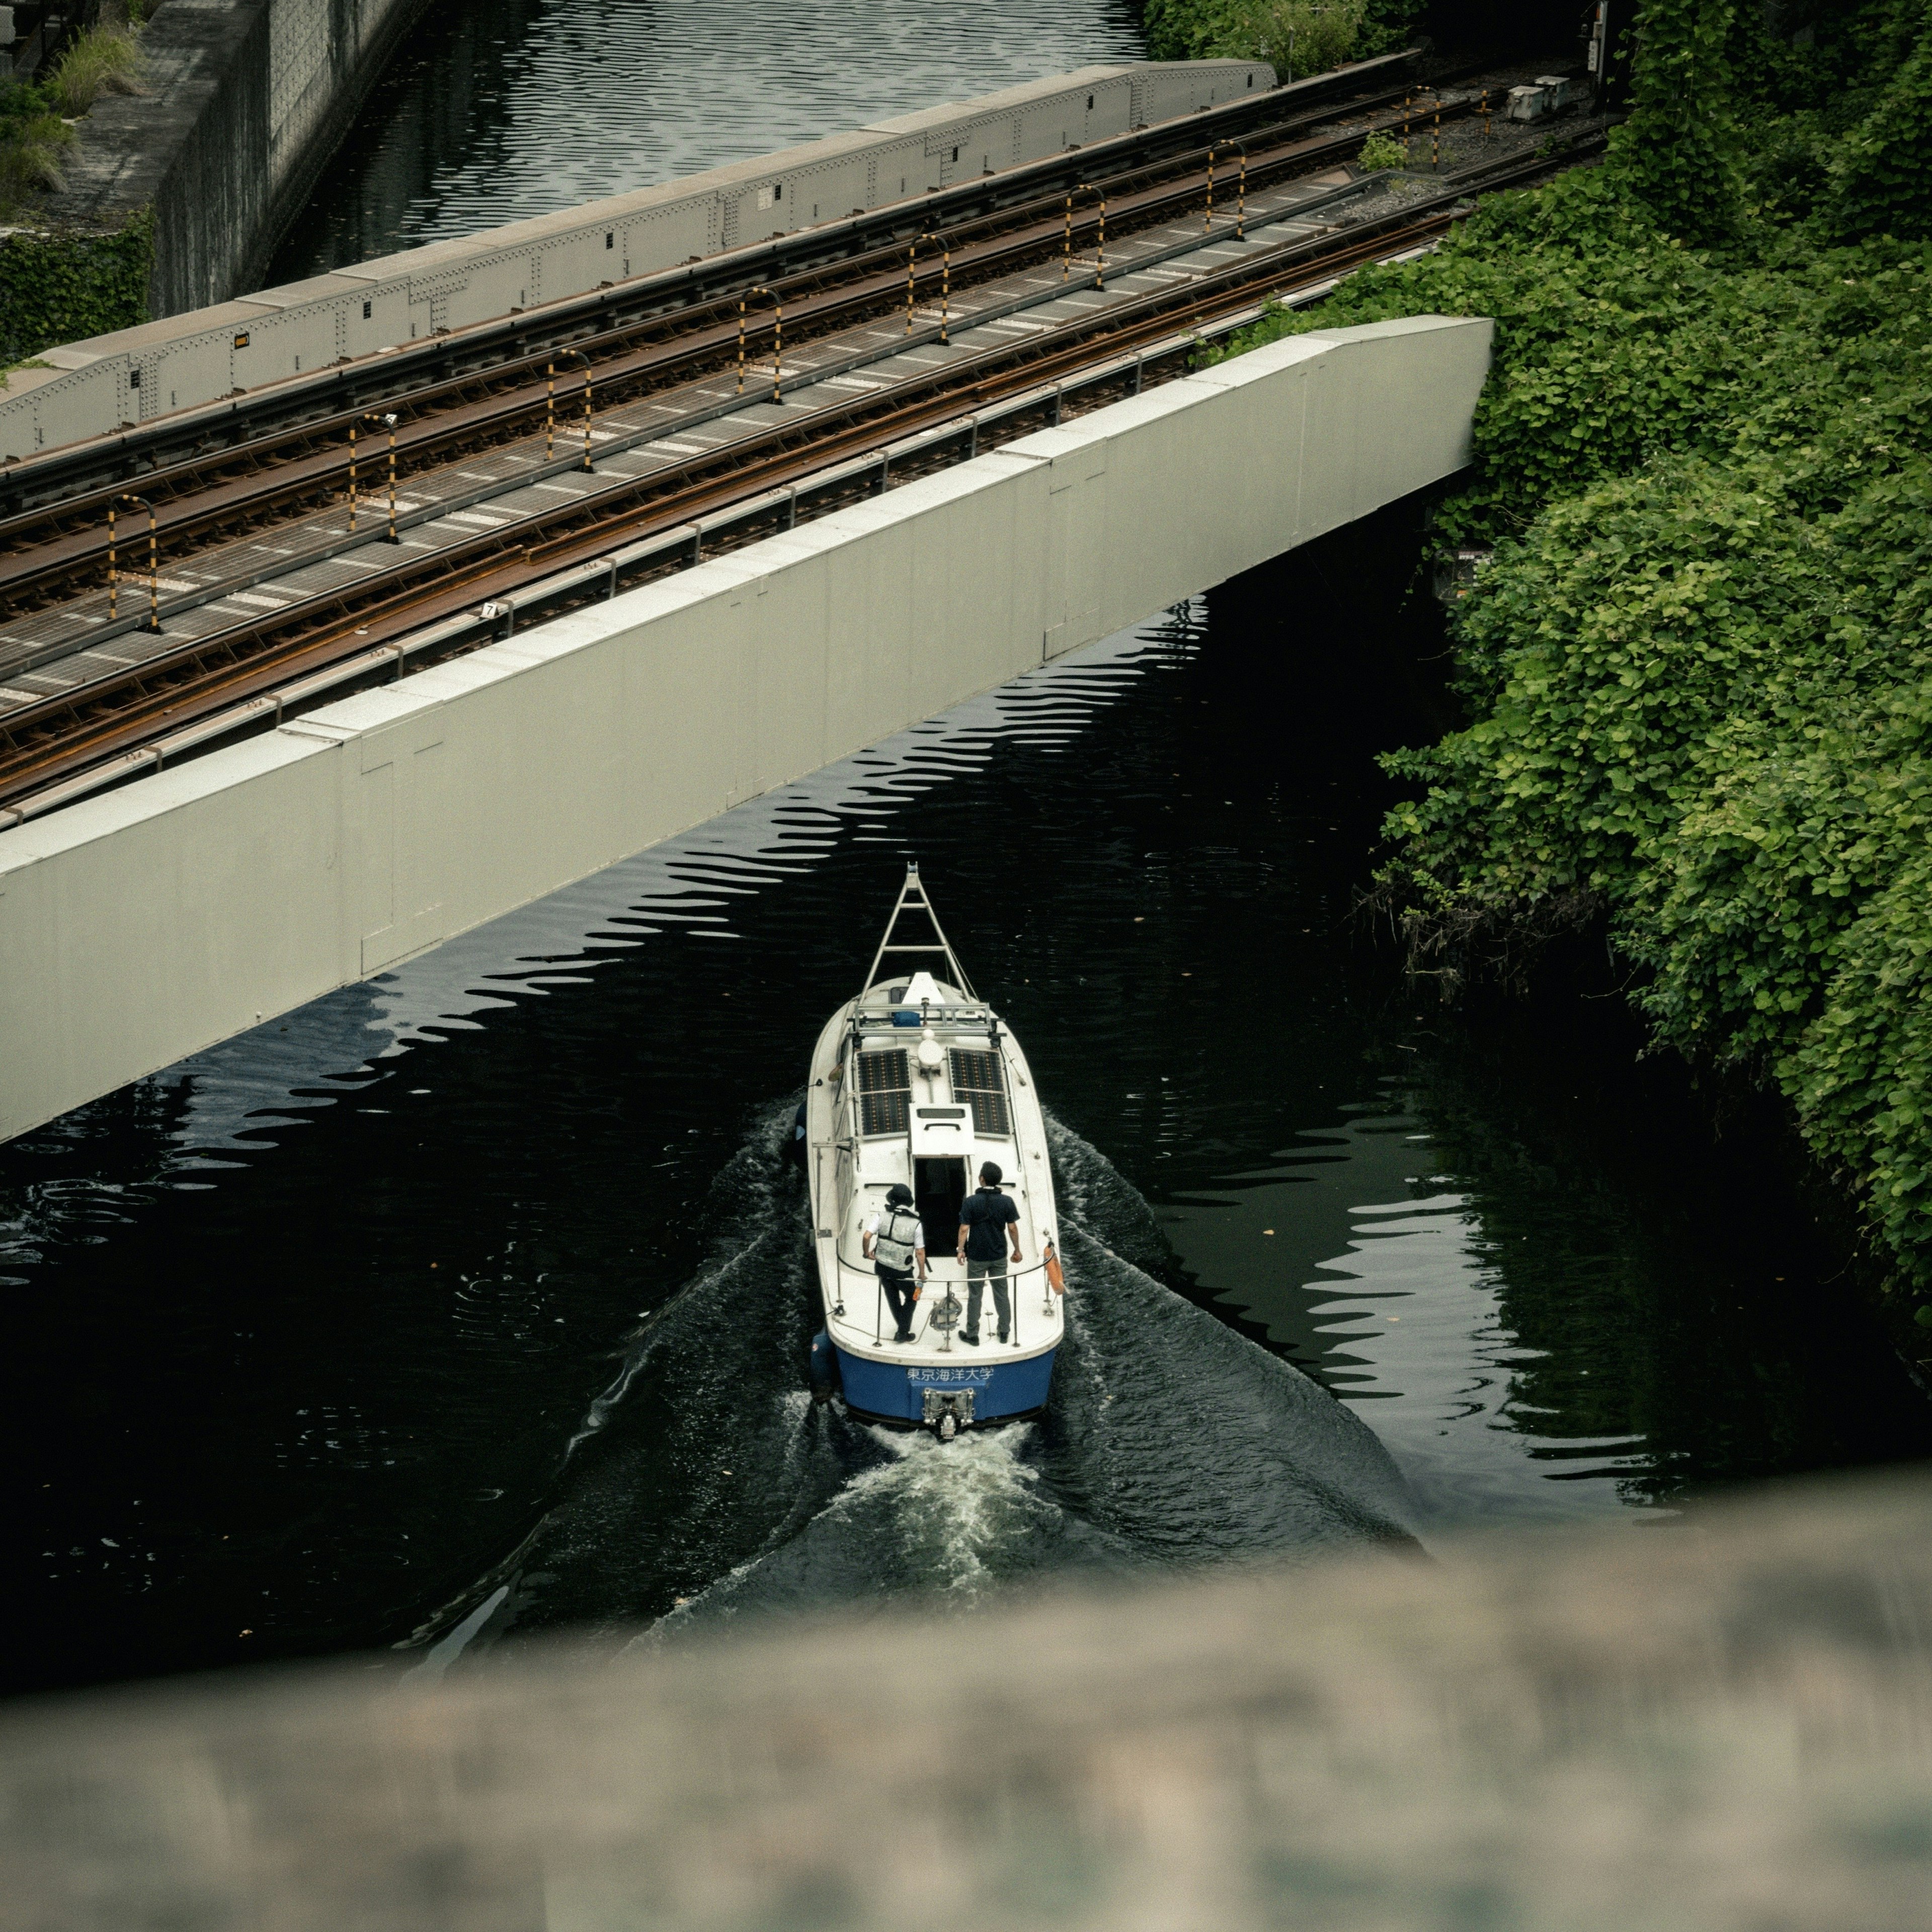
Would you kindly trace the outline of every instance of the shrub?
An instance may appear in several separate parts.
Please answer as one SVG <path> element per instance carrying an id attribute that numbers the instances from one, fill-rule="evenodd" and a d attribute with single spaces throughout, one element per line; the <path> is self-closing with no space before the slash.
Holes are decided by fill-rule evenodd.
<path id="1" fill-rule="evenodd" d="M 1932 20 L 1929 20 L 1916 45 L 1886 85 L 1868 119 L 1846 139 L 1832 170 L 1826 214 L 1830 229 L 1839 238 L 1856 238 L 1880 233 L 1922 238 L 1932 234 L 1932 206 L 1928 208 L 1924 176 L 1929 142 L 1932 142 Z"/>
<path id="2" fill-rule="evenodd" d="M 0 121 L 0 218 L 10 219 L 25 212 L 31 196 L 38 191 L 58 188 L 63 184 L 60 164 L 62 152 L 75 139 L 72 130 L 57 114 L 41 111 Z"/>
<path id="3" fill-rule="evenodd" d="M 1421 11 L 1420 0 L 1146 0 L 1143 18 L 1150 56 L 1160 60 L 1220 56 L 1266 59 L 1284 80 L 1327 70 L 1348 59 L 1383 52 L 1405 43 Z"/>
<path id="4" fill-rule="evenodd" d="M 1636 22 L 1640 56 L 1634 64 L 1630 118 L 1611 134 L 1610 166 L 1627 190 L 1672 234 L 1706 244 L 1732 234 L 1738 212 L 1738 138 L 1732 105 L 1730 55 L 1734 0 L 1646 0 Z"/>
<path id="5" fill-rule="evenodd" d="M 1391 815 L 1382 891 L 1402 912 L 1419 961 L 1452 980 L 1584 920 L 1604 924 L 1658 1042 L 1744 1070 L 1782 1096 L 1804 1141 L 1856 1199 L 1894 1282 L 1932 1294 L 1932 250 L 1907 164 L 1932 78 L 1923 0 L 1866 10 L 1874 47 L 1897 44 L 1903 20 L 1921 36 L 1895 68 L 1852 66 L 1845 38 L 1820 42 L 1833 95 L 1768 126 L 1757 156 L 1739 172 L 1722 100 L 1690 130 L 1694 161 L 1624 143 L 1613 164 L 1485 202 L 1432 256 L 1353 276 L 1316 312 L 1273 314 L 1246 338 L 1426 312 L 1494 317 L 1496 358 L 1475 417 L 1474 468 L 1441 518 L 1449 540 L 1494 544 L 1494 556 L 1452 616 L 1466 728 L 1387 761 L 1415 790 Z M 1652 0 L 1650 52 L 1712 46 Z M 1803 100 L 1810 79 L 1784 58 L 1760 60 L 1766 88 Z M 1833 131 L 1855 100 L 1864 106 L 1835 157 Z"/>
<path id="6" fill-rule="evenodd" d="M 1408 156 L 1402 142 L 1383 131 L 1377 130 L 1369 136 L 1358 155 L 1357 166 L 1364 171 L 1378 171 L 1405 166 Z"/>
<path id="7" fill-rule="evenodd" d="M 140 92 L 141 55 L 132 28 L 108 23 L 82 32 L 60 57 L 51 72 L 49 84 L 61 112 L 71 118 L 84 115 L 103 93 L 128 94 Z"/>
<path id="8" fill-rule="evenodd" d="M 1348 61 L 1354 51 L 1363 22 L 1366 0 L 1324 0 L 1324 4 L 1312 4 L 1312 0 L 1238 0 L 1228 23 L 1212 47 L 1214 52 L 1268 61 L 1283 81 L 1328 70 Z"/>

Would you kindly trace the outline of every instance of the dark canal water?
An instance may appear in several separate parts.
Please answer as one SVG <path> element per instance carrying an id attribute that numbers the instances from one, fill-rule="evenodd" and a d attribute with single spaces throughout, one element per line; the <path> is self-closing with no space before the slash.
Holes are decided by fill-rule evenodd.
<path id="1" fill-rule="evenodd" d="M 1620 1516 L 1663 1526 L 1715 1486 L 1783 1472 L 1932 1453 L 1932 1408 L 1851 1298 L 1751 1134 L 1713 1138 L 1681 1075 L 1645 1061 L 1610 1000 L 1468 1017 L 1420 1004 L 1349 916 L 1388 797 L 1374 754 L 1442 729 L 1440 636 L 1430 607 L 1403 602 L 1420 542 L 1412 515 L 1392 512 L 441 950 L 0 1148 L 0 1243 L 18 1543 L 3 1688 L 18 1690 L 350 1647 L 405 1646 L 397 1663 L 436 1672 L 514 1634 L 566 1624 L 667 1634 L 756 1605 L 874 1604 L 908 1588 L 970 1604 L 1013 1582 L 1081 1568 L 1124 1574 L 1430 1535 L 1450 1525 Z M 808 1250 L 800 1187 L 776 1160 L 818 1027 L 856 987 L 907 856 L 919 856 L 969 969 L 1019 1029 L 1050 1105 L 1072 1288 L 1070 1335 L 1045 1419 L 946 1448 L 854 1426 L 805 1396 Z M 1132 15 L 1088 0 L 763 9 L 493 1 L 436 11 L 380 92 L 277 273 L 290 277 L 1139 48 Z"/>
<path id="2" fill-rule="evenodd" d="M 1460 1522 L 1672 1516 L 1714 1484 L 1932 1449 L 1932 1411 L 1846 1294 L 1748 1134 L 1714 1141 L 1667 1066 L 1637 1064 L 1607 1002 L 1586 1025 L 1526 1011 L 1479 1022 L 1420 1006 L 1347 916 L 1385 800 L 1373 753 L 1436 728 L 1431 613 L 1399 608 L 1414 521 L 1395 512 L 1226 586 L 1184 616 L 1105 643 L 365 986 L 347 990 L 0 1151 L 11 1340 L 7 1376 L 22 1535 L 7 1675 L 16 1688 L 352 1646 L 415 1645 L 398 1662 L 436 1670 L 518 1630 L 663 1618 L 658 1634 L 753 1605 L 877 1602 L 897 1588 L 937 1588 L 964 1604 L 1012 1581 L 1083 1565 L 1125 1574 L 1420 1534 Z M 856 986 L 906 855 L 918 855 L 969 968 L 1019 1029 L 1052 1110 L 1072 1282 L 1073 1331 L 1044 1420 L 941 1449 L 850 1425 L 804 1395 L 808 1249 L 800 1188 L 776 1160 L 818 1024 Z"/>
<path id="3" fill-rule="evenodd" d="M 960 101 L 1088 64 L 1144 57 L 1138 8 L 1120 0 L 775 0 L 754 8 L 729 0 L 443 0 L 428 14 L 373 93 L 304 217 L 285 239 L 268 278 L 274 286 L 358 260 L 562 209 L 949 101 Z"/>

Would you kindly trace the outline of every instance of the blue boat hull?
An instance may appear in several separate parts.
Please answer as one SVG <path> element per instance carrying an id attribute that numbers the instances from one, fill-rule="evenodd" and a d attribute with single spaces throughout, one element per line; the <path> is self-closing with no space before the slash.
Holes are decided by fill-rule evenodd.
<path id="1" fill-rule="evenodd" d="M 898 1424 L 922 1422 L 926 1392 L 972 1392 L 974 1424 L 1018 1419 L 1036 1413 L 1046 1406 L 1057 1348 L 1015 1361 L 967 1360 L 941 1365 L 874 1361 L 857 1357 L 834 1345 L 846 1404 L 854 1412 L 869 1418 Z"/>

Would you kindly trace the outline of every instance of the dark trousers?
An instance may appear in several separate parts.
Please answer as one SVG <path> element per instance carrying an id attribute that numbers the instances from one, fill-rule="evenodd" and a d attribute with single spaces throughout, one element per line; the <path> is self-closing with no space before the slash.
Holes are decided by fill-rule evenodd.
<path id="1" fill-rule="evenodd" d="M 875 1270 L 883 1286 L 885 1296 L 892 1310 L 898 1337 L 903 1340 L 910 1335 L 916 1295 L 910 1272 L 890 1269 L 882 1263 L 875 1263 Z"/>
<path id="2" fill-rule="evenodd" d="M 968 1268 L 969 1285 L 965 1335 L 976 1339 L 979 1333 L 984 1285 L 990 1283 L 998 1324 L 998 1340 L 1006 1341 L 1010 1316 L 1007 1282 L 1007 1260 L 1004 1252 L 996 1261 L 982 1261 L 969 1257 Z"/>

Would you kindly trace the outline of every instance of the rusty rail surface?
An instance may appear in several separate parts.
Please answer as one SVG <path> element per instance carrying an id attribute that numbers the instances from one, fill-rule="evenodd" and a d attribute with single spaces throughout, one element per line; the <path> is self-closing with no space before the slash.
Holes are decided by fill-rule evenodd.
<path id="1" fill-rule="evenodd" d="M 624 479 L 500 531 L 485 531 L 428 555 L 407 556 L 352 585 L 234 625 L 128 669 L 0 717 L 0 805 L 4 805 L 247 698 L 604 553 L 728 508 L 1022 393 L 1077 379 L 1082 370 L 1173 335 L 1176 328 L 1206 328 L 1272 294 L 1287 295 L 1440 237 L 1475 194 L 1525 184 L 1589 158 L 1603 144 L 1594 130 L 1562 150 L 1486 163 L 1447 177 L 1437 194 L 1336 234 L 1305 237 L 1254 252 L 1226 268 L 960 362 L 639 478 Z M 679 358 L 712 352 L 728 367 L 740 326 L 735 299 L 726 314 L 707 317 L 702 350 L 686 337 L 669 352 Z M 869 272 L 890 311 L 904 301 L 904 268 L 895 251 L 888 268 Z M 1065 215 L 1058 202 L 1044 226 L 1057 248 Z M 1183 373 L 1186 358 L 1170 358 L 1152 379 Z M 599 392 L 621 376 L 606 365 Z"/>

